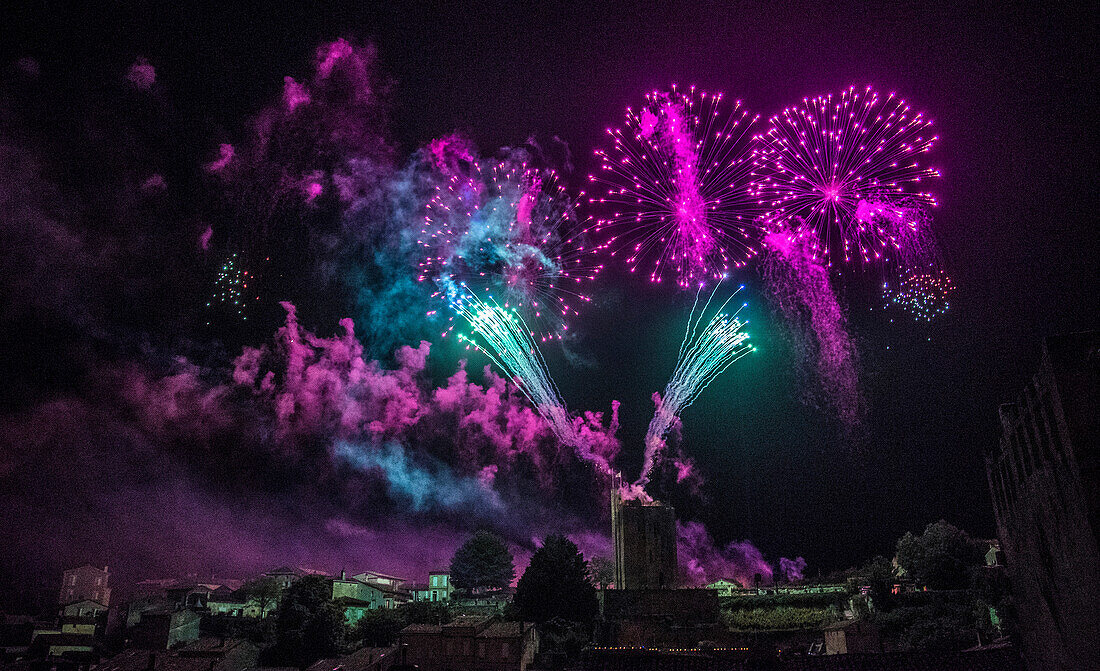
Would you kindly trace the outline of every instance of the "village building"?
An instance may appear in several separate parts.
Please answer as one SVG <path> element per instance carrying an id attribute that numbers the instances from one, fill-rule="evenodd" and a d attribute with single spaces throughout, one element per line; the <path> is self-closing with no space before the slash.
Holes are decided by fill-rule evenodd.
<path id="1" fill-rule="evenodd" d="M 93 601 L 103 605 L 105 610 L 109 604 L 111 591 L 108 585 L 109 572 L 106 566 L 101 569 L 89 565 L 85 565 L 80 567 L 64 571 L 59 598 L 59 604 L 64 605 L 79 601 Z"/>
<path id="2" fill-rule="evenodd" d="M 489 671 L 525 671 L 533 660 L 538 649 L 538 639 L 535 627 L 529 623 L 500 621 L 496 616 L 460 616 L 447 625 L 413 624 L 404 628 L 398 635 L 403 664 L 425 671 L 446 671 L 452 669 L 463 669 Z"/>

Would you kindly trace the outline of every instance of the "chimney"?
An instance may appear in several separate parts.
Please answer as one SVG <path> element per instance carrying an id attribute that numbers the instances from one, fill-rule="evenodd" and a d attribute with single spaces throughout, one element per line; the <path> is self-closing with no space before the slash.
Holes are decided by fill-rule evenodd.
<path id="1" fill-rule="evenodd" d="M 341 581 L 347 580 L 346 579 L 346 571 L 343 569 L 342 568 L 340 577 Z"/>

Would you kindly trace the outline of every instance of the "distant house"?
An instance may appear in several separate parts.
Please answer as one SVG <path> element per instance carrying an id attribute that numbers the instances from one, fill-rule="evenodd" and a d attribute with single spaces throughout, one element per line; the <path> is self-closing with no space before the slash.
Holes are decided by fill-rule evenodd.
<path id="1" fill-rule="evenodd" d="M 283 566 L 267 572 L 263 576 L 273 578 L 278 583 L 280 588 L 285 590 L 292 584 L 302 577 L 310 575 L 319 575 L 325 577 L 329 577 L 326 572 L 318 570 L 300 567 L 291 567 Z"/>
<path id="2" fill-rule="evenodd" d="M 97 634 L 97 630 L 102 631 L 101 622 L 101 618 L 93 616 L 62 616 L 59 620 L 60 629 L 61 633 L 80 634 L 95 636 Z"/>
<path id="3" fill-rule="evenodd" d="M 258 617 L 259 611 L 259 604 L 253 599 L 247 599 L 243 594 L 233 593 L 227 596 L 221 595 L 208 597 L 206 605 L 211 615 L 220 615 L 232 617 Z"/>
<path id="4" fill-rule="evenodd" d="M 345 572 L 341 572 L 340 578 L 332 578 L 332 596 L 333 600 L 345 597 L 355 599 L 370 604 L 372 609 L 383 607 L 384 603 L 385 590 L 382 586 L 364 581 L 356 577 L 348 578 Z"/>
<path id="5" fill-rule="evenodd" d="M 340 577 L 332 579 L 332 598 L 343 611 L 348 625 L 354 624 L 365 615 L 367 611 L 386 607 L 386 591 L 381 586 L 365 582 L 356 578 L 348 578 L 342 570 Z"/>
<path id="6" fill-rule="evenodd" d="M 354 579 L 369 583 L 376 584 L 388 589 L 395 590 L 402 588 L 407 581 L 406 579 L 374 571 L 366 571 L 353 576 Z"/>
<path id="7" fill-rule="evenodd" d="M 450 580 L 450 575 L 449 571 L 441 571 L 433 571 L 429 573 L 428 592 L 428 601 L 436 602 L 450 600 L 453 589 Z"/>
<path id="8" fill-rule="evenodd" d="M 170 652 L 154 652 L 138 649 L 128 649 L 113 657 L 105 660 L 96 667 L 96 671 L 243 671 L 256 668 L 258 648 L 255 644 L 245 640 L 208 637 L 199 639 Z"/>
<path id="9" fill-rule="evenodd" d="M 232 590 L 220 584 L 208 583 L 194 583 L 184 582 L 173 584 L 165 589 L 168 600 L 179 608 L 206 608 L 210 599 L 216 600 L 229 598 L 232 594 Z"/>
<path id="10" fill-rule="evenodd" d="M 368 611 L 378 609 L 380 606 L 351 597 L 344 596 L 334 599 L 334 603 L 343 611 L 346 623 L 350 626 L 355 624 L 366 615 Z"/>
<path id="11" fill-rule="evenodd" d="M 454 590 L 450 580 L 450 573 L 443 571 L 429 573 L 429 582 L 408 584 L 405 588 L 413 602 L 439 602 L 451 600 Z"/>
<path id="12" fill-rule="evenodd" d="M 737 582 L 724 579 L 720 579 L 705 586 L 709 589 L 717 591 L 720 597 L 727 597 L 732 596 L 734 592 L 742 590 L 741 585 Z"/>
<path id="13" fill-rule="evenodd" d="M 516 588 L 508 587 L 493 590 L 474 593 L 460 592 L 453 593 L 452 598 L 457 606 L 467 609 L 472 609 L 484 614 L 500 613 L 513 599 Z"/>
<path id="14" fill-rule="evenodd" d="M 865 621 L 847 621 L 834 624 L 826 627 L 824 633 L 825 654 L 830 655 L 856 653 L 877 653 L 882 652 L 882 647 L 879 628 L 872 623 Z"/>
<path id="15" fill-rule="evenodd" d="M 495 617 L 460 616 L 447 625 L 417 624 L 409 625 L 399 633 L 399 644 L 403 647 L 404 663 L 424 671 L 443 671 L 449 669 L 491 669 L 495 671 L 525 671 L 537 654 L 538 638 L 534 626 L 530 623 L 504 622 Z"/>
<path id="16" fill-rule="evenodd" d="M 78 617 L 93 617 L 99 613 L 108 611 L 107 605 L 97 601 L 85 599 L 64 605 L 61 609 L 61 616 Z"/>
<path id="17" fill-rule="evenodd" d="M 94 601 L 106 607 L 109 603 L 111 590 L 108 586 L 109 573 L 106 566 L 101 569 L 88 565 L 64 571 L 59 598 L 59 603 L 63 605 L 85 600 Z"/>
<path id="18" fill-rule="evenodd" d="M 59 633 L 43 633 L 35 637 L 32 641 L 29 651 L 30 656 L 35 657 L 58 658 L 79 658 L 86 659 L 97 654 L 99 648 L 94 636 L 89 634 Z"/>
<path id="19" fill-rule="evenodd" d="M 154 650 L 165 650 L 199 639 L 201 615 L 193 610 L 166 610 L 150 610 L 142 613 L 140 622 L 132 629 L 131 634 L 134 646 Z"/>

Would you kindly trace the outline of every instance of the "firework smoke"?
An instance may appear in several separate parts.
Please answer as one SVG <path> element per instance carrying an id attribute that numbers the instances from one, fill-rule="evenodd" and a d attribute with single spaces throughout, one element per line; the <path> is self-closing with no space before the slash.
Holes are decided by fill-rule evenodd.
<path id="1" fill-rule="evenodd" d="M 766 287 L 787 323 L 803 346 L 802 357 L 815 359 L 816 376 L 822 393 L 850 433 L 860 424 L 865 407 L 859 388 L 855 347 L 846 329 L 846 319 L 830 284 L 828 271 L 816 258 L 801 236 L 789 233 L 772 233 L 764 240 L 770 251 L 765 257 L 764 276 Z"/>
<path id="2" fill-rule="evenodd" d="M 473 161 L 469 147 L 450 138 L 432 142 L 430 156 L 442 179 L 425 208 L 424 224 L 417 241 L 426 254 L 420 263 L 420 279 L 435 285 L 438 297 L 447 297 L 464 287 L 484 295 L 493 294 L 506 309 L 517 308 L 531 327 L 531 335 L 542 341 L 564 338 L 577 305 L 591 300 L 582 287 L 600 271 L 581 241 L 573 200 L 566 194 L 553 170 L 530 168 L 527 150 L 512 150 L 506 160 L 485 167 Z"/>

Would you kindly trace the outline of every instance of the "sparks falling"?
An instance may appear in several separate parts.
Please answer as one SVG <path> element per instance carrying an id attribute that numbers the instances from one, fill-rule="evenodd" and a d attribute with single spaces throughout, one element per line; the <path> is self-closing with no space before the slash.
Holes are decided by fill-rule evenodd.
<path id="1" fill-rule="evenodd" d="M 468 322 L 472 335 L 458 334 L 459 340 L 484 353 L 514 380 L 563 444 L 572 445 L 576 444 L 576 433 L 559 391 L 549 374 L 546 364 L 527 325 L 516 309 L 503 307 L 490 296 L 487 301 L 480 298 L 466 287 L 450 296 L 451 308 Z M 472 336 L 478 336 L 484 342 L 479 342 Z"/>
<path id="2" fill-rule="evenodd" d="M 929 322 L 947 312 L 950 307 L 950 299 L 955 291 L 953 280 L 943 271 L 928 270 L 911 273 L 899 282 L 896 289 L 884 283 L 883 290 L 883 298 L 887 308 L 894 306 L 909 314 L 918 322 Z"/>
<path id="3" fill-rule="evenodd" d="M 229 254 L 218 269 L 209 300 L 206 304 L 207 310 L 219 310 L 243 321 L 247 321 L 246 306 L 249 284 L 252 279 L 249 272 L 241 267 L 240 259 L 237 251 Z M 211 323 L 208 319 L 207 323 L 208 327 Z"/>
<path id="4" fill-rule="evenodd" d="M 674 372 L 662 395 L 657 398 L 657 409 L 649 425 L 645 440 L 645 454 L 642 472 L 635 486 L 644 487 L 666 443 L 666 436 L 682 410 L 690 406 L 713 380 L 735 362 L 756 348 L 748 343 L 749 334 L 742 330 L 747 323 L 738 316 L 747 304 L 742 304 L 731 314 L 725 311 L 728 305 L 744 287 L 742 286 L 721 304 L 704 326 L 703 322 L 718 289 L 716 284 L 701 309 L 697 310 L 702 287 L 698 289 L 689 318 Z"/>
<path id="5" fill-rule="evenodd" d="M 758 120 L 737 101 L 731 107 L 722 105 L 722 94 L 697 93 L 694 87 L 683 93 L 673 86 L 671 92 L 653 91 L 639 110 L 627 109 L 625 127 L 608 131 L 613 143 L 610 151 L 598 150 L 602 170 L 589 181 L 606 188 L 606 194 L 588 200 L 601 214 L 591 229 L 602 251 L 621 257 L 632 272 L 643 271 L 653 283 L 670 278 L 685 288 L 720 279 L 733 268 L 740 267 L 757 254 L 759 206 L 751 193 L 750 127 Z"/>
<path id="6" fill-rule="evenodd" d="M 838 94 L 805 99 L 802 106 L 789 107 L 770 119 L 768 130 L 755 138 L 753 191 L 766 211 L 764 220 L 770 231 L 789 231 L 807 241 L 807 247 L 816 259 L 828 265 L 834 260 L 876 262 L 901 244 L 888 217 L 873 215 L 889 213 L 889 205 L 881 206 L 881 194 L 907 198 L 927 208 L 936 205 L 936 198 L 922 189 L 924 180 L 940 176 L 939 170 L 919 165 L 919 155 L 931 150 L 938 137 L 932 134 L 932 122 L 893 93 L 882 97 L 869 86 L 860 92 L 853 86 Z"/>

